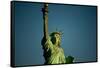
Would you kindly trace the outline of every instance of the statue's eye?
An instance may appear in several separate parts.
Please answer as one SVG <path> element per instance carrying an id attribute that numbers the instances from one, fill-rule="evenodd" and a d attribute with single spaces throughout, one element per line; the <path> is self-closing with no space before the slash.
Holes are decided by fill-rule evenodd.
<path id="1" fill-rule="evenodd" d="M 56 37 L 59 37 L 59 35 L 56 35 Z"/>
<path id="2" fill-rule="evenodd" d="M 56 37 L 59 37 L 57 36 L 59 35 L 55 34 Z"/>

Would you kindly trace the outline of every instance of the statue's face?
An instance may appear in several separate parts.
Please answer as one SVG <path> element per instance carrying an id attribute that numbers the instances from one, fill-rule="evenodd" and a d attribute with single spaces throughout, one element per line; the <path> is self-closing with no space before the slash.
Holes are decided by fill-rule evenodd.
<path id="1" fill-rule="evenodd" d="M 60 46 L 61 42 L 61 36 L 59 34 L 55 33 L 56 34 L 51 35 L 51 40 L 54 45 L 59 46 Z"/>
<path id="2" fill-rule="evenodd" d="M 59 34 L 55 34 L 54 36 L 56 39 L 56 41 L 61 41 L 61 38 Z"/>
<path id="3" fill-rule="evenodd" d="M 55 34 L 54 36 L 56 40 L 56 44 L 59 46 L 60 46 L 61 40 L 61 38 L 59 34 Z"/>

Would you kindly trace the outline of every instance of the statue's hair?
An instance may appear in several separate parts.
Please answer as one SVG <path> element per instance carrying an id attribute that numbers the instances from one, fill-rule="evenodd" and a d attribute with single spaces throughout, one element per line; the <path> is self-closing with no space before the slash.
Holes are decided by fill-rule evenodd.
<path id="1" fill-rule="evenodd" d="M 53 32 L 49 35 L 51 36 L 55 36 L 53 35 L 57 34 L 61 35 L 61 32 Z"/>

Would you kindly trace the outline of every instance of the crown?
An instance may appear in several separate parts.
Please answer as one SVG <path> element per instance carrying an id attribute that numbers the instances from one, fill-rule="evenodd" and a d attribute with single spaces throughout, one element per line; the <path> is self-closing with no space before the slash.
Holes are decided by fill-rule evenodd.
<path id="1" fill-rule="evenodd" d="M 57 31 L 55 32 L 50 33 L 50 36 L 54 36 L 54 34 L 59 34 L 61 37 L 63 33 L 60 31 L 59 32 Z"/>

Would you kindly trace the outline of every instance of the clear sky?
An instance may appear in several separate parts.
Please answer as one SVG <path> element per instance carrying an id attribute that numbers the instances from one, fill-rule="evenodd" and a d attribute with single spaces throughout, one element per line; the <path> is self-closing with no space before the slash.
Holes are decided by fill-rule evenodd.
<path id="1" fill-rule="evenodd" d="M 97 10 L 96 6 L 87 6 L 75 5 L 71 5 L 65 4 L 67 5 L 59 4 L 49 4 L 48 11 L 49 9 L 49 13 L 48 18 L 49 18 L 48 22 L 49 32 L 50 33 L 57 30 L 56 29 L 57 27 L 58 31 L 60 30 L 63 32 L 62 39 L 61 47 L 64 49 L 65 56 L 69 56 L 70 55 L 74 57 L 75 58 L 74 62 L 83 62 L 92 61 L 96 61 L 96 14 Z M 43 35 L 43 17 L 41 9 L 42 9 L 43 5 L 42 3 L 26 2 L 16 2 L 12 5 L 14 5 L 13 10 L 14 8 L 14 15 L 15 21 L 11 23 L 15 23 L 15 64 L 19 66 L 20 65 L 40 65 L 44 63 L 44 60 L 42 47 L 41 42 Z"/>

